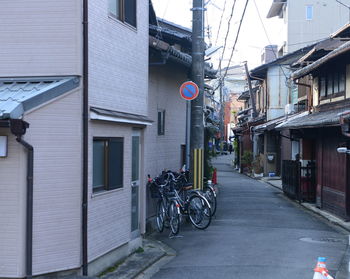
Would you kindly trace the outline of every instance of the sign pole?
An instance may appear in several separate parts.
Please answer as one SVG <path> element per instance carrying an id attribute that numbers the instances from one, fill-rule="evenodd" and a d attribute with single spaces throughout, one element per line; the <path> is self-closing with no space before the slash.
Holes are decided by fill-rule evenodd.
<path id="1" fill-rule="evenodd" d="M 200 189 L 203 187 L 204 153 L 204 121 L 203 116 L 204 94 L 204 7 L 203 0 L 193 0 L 193 6 L 192 10 L 193 14 L 192 33 L 192 81 L 197 84 L 199 89 L 199 96 L 191 102 L 191 135 L 190 139 L 191 151 L 191 163 L 190 174 L 195 188 Z"/>

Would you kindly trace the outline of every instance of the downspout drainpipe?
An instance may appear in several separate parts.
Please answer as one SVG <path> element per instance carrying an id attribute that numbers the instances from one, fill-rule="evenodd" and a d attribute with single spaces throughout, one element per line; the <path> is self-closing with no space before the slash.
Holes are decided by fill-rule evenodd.
<path id="1" fill-rule="evenodd" d="M 82 191 L 82 273 L 84 277 L 88 275 L 88 210 L 88 123 L 89 119 L 88 118 L 89 109 L 88 108 L 88 0 L 83 0 L 83 137 L 82 141 L 83 145 L 83 154 Z"/>
<path id="2" fill-rule="evenodd" d="M 33 240 L 33 179 L 34 157 L 34 151 L 33 146 L 28 143 L 19 136 L 17 136 L 16 140 L 27 149 L 28 154 L 27 157 L 27 190 L 26 213 L 26 279 L 32 279 L 32 262 Z"/>

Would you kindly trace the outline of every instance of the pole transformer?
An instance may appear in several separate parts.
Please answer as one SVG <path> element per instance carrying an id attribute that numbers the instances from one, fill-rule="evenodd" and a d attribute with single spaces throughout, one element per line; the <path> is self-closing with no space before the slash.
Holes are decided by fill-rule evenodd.
<path id="1" fill-rule="evenodd" d="M 204 7 L 203 0 L 193 0 L 193 6 L 192 10 L 193 14 L 192 33 L 192 81 L 197 84 L 199 90 L 199 94 L 197 98 L 191 101 L 191 131 L 190 135 L 191 159 L 191 179 L 194 183 L 194 187 L 200 189 L 203 187 L 204 159 L 204 120 L 203 116 L 204 96 L 204 18 Z"/>

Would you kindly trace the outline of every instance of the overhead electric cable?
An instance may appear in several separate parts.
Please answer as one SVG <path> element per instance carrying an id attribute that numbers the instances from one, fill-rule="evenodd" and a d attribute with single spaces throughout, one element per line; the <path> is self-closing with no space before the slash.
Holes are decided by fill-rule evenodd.
<path id="1" fill-rule="evenodd" d="M 230 65 L 233 55 L 235 49 L 239 36 L 242 24 L 246 11 L 249 0 L 246 0 L 245 6 L 241 17 L 239 25 L 236 36 L 235 40 L 231 53 L 229 61 L 224 74 L 223 79 L 224 80 L 227 74 L 228 69 L 230 66 Z"/>
<path id="2" fill-rule="evenodd" d="M 223 49 L 221 58 L 219 62 L 219 71 L 221 68 L 221 62 L 223 58 L 225 51 L 227 42 L 228 34 L 229 36 L 231 22 L 233 15 L 235 7 L 236 1 L 237 0 L 234 0 L 234 2 L 231 9 L 231 13 L 229 18 L 228 23 L 227 31 L 225 37 Z"/>
<path id="3" fill-rule="evenodd" d="M 254 3 L 258 14 L 258 16 L 260 20 L 261 24 L 263 28 L 267 39 L 270 45 L 272 45 L 272 44 L 268 35 L 267 31 L 263 22 L 258 8 L 256 4 L 256 2 L 257 1 L 253 0 Z M 279 66 L 282 72 L 286 79 L 287 81 L 288 79 L 288 78 L 285 73 L 283 68 L 280 64 Z M 276 60 L 278 58 L 276 52 L 272 50 L 272 51 L 274 55 Z"/>
<path id="4" fill-rule="evenodd" d="M 222 13 L 221 16 L 218 29 L 216 38 L 214 46 L 215 44 L 216 46 L 219 37 L 221 25 L 224 14 L 225 13 L 226 3 L 227 0 L 225 0 Z"/>

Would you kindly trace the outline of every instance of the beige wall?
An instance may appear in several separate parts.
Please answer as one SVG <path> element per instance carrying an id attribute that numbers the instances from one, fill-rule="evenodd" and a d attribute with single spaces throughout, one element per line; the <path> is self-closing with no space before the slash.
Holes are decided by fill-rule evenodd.
<path id="1" fill-rule="evenodd" d="M 89 140 L 90 144 L 89 153 L 89 202 L 88 245 L 89 262 L 120 246 L 130 241 L 131 237 L 131 147 L 132 128 L 127 125 L 121 125 L 116 123 L 101 121 L 92 121 L 90 124 L 90 133 Z M 123 188 L 97 193 L 92 193 L 92 175 L 93 171 L 92 166 L 93 159 L 92 154 L 92 143 L 94 137 L 123 137 L 124 141 Z"/>
<path id="2" fill-rule="evenodd" d="M 0 43 L 1 47 L 0 56 L 0 76 L 6 77 L 15 76 L 48 76 L 71 75 L 80 75 L 82 67 L 81 59 L 82 51 L 82 0 L 62 0 L 58 1 L 54 0 L 0 0 Z"/>
<path id="3" fill-rule="evenodd" d="M 80 267 L 81 237 L 81 174 L 82 170 L 81 165 L 82 159 L 81 146 L 82 142 L 81 113 L 81 89 L 77 89 L 24 116 L 24 120 L 31 124 L 24 139 L 34 146 L 34 187 L 33 208 L 34 212 L 33 221 L 33 274 L 40 274 Z"/>
<path id="4" fill-rule="evenodd" d="M 25 227 L 26 183 L 25 173 L 26 167 L 26 161 L 25 150 L 20 144 L 16 142 L 15 137 L 10 133 L 9 129 L 0 128 L 0 135 L 8 135 L 8 156 L 5 158 L 0 158 L 0 228 L 0 277 L 23 277 L 25 265 Z"/>
<path id="5" fill-rule="evenodd" d="M 23 138 L 34 147 L 34 175 L 33 214 L 33 275 L 80 267 L 81 205 L 81 120 L 80 89 L 77 89 L 25 115 L 23 119 L 31 125 Z M 14 136 L 10 135 L 8 130 L 0 128 L 0 134 L 9 134 L 9 150 L 7 158 L 0 158 L 0 228 L 0 277 L 23 277 L 25 273 L 26 194 L 26 180 L 27 166 L 26 157 L 27 151 L 23 146 L 16 142 Z"/>
<path id="6" fill-rule="evenodd" d="M 137 1 L 137 30 L 108 16 L 108 1 L 94 0 L 89 2 L 89 89 L 89 104 L 93 106 L 114 110 L 138 114 L 147 115 L 148 79 L 148 42 L 149 38 L 148 33 L 148 9 L 149 3 L 147 0 Z"/>

